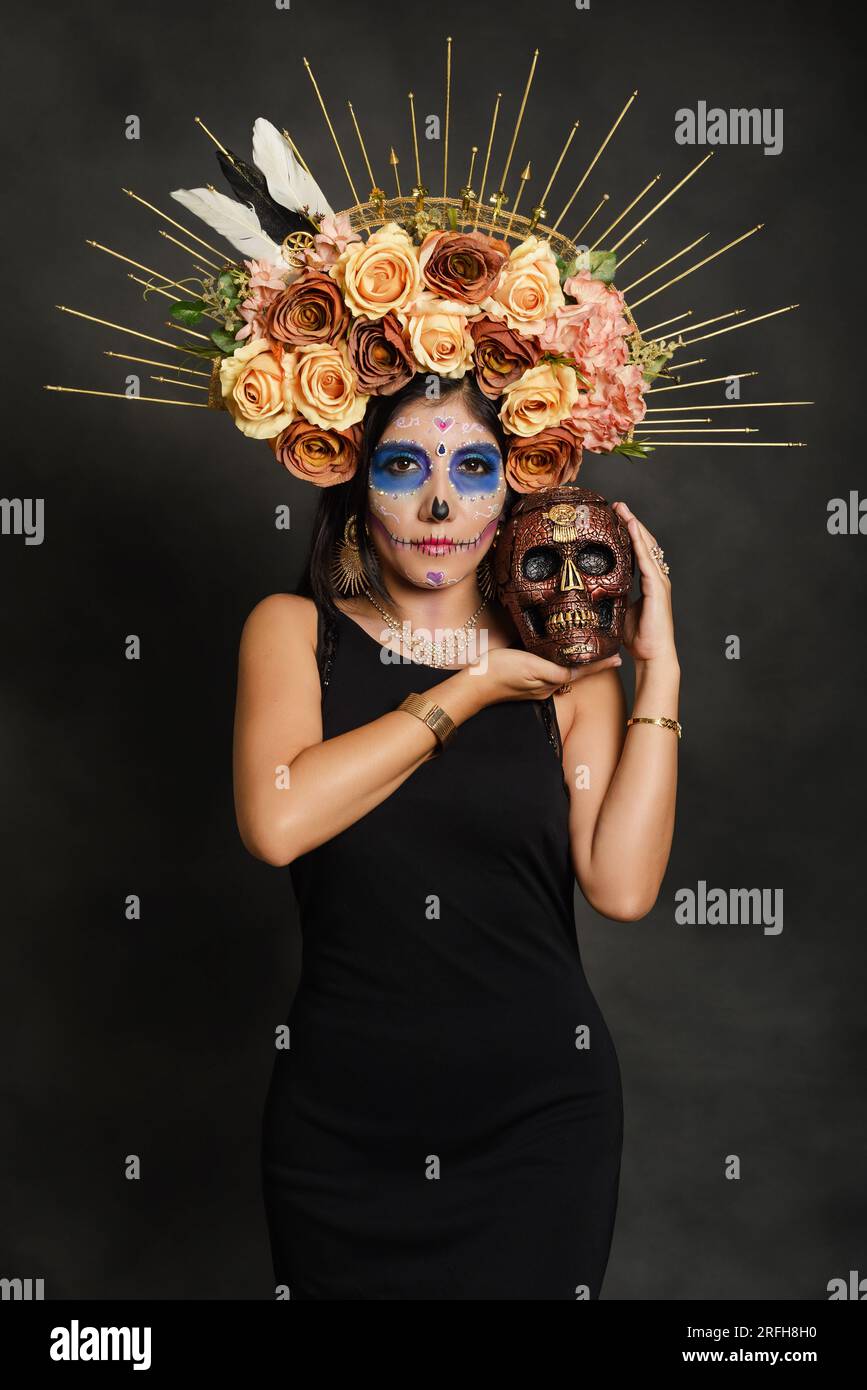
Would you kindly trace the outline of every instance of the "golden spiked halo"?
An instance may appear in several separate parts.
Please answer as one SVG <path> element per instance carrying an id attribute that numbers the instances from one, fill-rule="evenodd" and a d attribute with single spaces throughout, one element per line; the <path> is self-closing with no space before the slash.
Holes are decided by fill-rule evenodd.
<path id="1" fill-rule="evenodd" d="M 682 189 L 713 156 L 712 150 L 623 231 L 620 226 L 662 178 L 657 173 L 589 246 L 580 240 L 610 199 L 606 192 L 570 237 L 560 227 L 639 94 L 636 89 L 629 96 L 556 218 L 551 222 L 546 203 L 581 122 L 575 119 L 538 201 L 524 214 L 517 211 L 532 175 L 530 161 L 524 166 L 510 211 L 507 183 L 539 56 L 535 48 L 496 190 L 486 193 L 503 92 L 497 92 L 490 121 L 479 190 L 472 187 L 479 146 L 471 146 L 467 177 L 457 197 L 448 194 L 449 137 L 453 38 L 446 37 L 442 195 L 433 195 L 423 182 L 413 91 L 407 92 L 416 183 L 405 193 L 401 188 L 398 157 L 392 144 L 388 157 L 396 186 L 392 198 L 377 184 L 352 101 L 347 105 L 371 187 L 366 201 L 360 197 L 308 58 L 302 58 L 355 201 L 335 215 L 347 217 L 353 231 L 371 233 L 394 221 L 422 240 L 428 230 L 478 231 L 516 245 L 532 235 L 548 241 L 555 256 L 568 264 L 583 252 L 614 254 L 618 271 L 647 244 L 647 238 L 632 240 L 657 211 Z M 637 309 L 763 229 L 761 222 L 625 305 L 633 329 L 638 357 L 669 359 L 645 394 L 650 396 L 756 376 L 756 371 L 732 372 L 698 380 L 682 380 L 680 372 L 706 362 L 704 356 L 676 362 L 676 356 L 703 342 L 799 308 L 795 303 L 744 318 L 743 307 L 691 323 L 692 308 L 647 327 L 639 327 L 633 315 Z M 715 418 L 698 412 L 811 405 L 813 401 L 729 401 L 692 406 L 648 404 L 645 420 L 632 431 L 635 444 L 651 447 L 804 447 L 804 442 L 711 440 L 707 435 L 756 434 L 757 428 L 714 428 Z M 157 382 L 206 393 L 204 402 L 46 384 L 48 390 L 194 408 L 222 407 L 217 363 L 211 373 L 173 363 L 108 351 L 106 356 L 172 370 L 174 377 L 152 377 Z M 160 235 L 196 261 L 196 269 L 208 275 L 218 268 L 198 247 L 222 257 L 222 265 L 238 263 L 129 188 L 122 191 L 197 244 L 193 247 L 161 228 Z M 148 274 L 149 280 L 130 274 L 129 278 L 169 300 L 180 301 L 190 291 L 183 281 L 166 275 L 94 240 L 90 245 Z M 625 298 L 696 248 L 709 234 L 705 233 L 626 285 L 616 285 Z M 178 344 L 63 305 L 55 306 L 62 311 L 178 352 L 185 350 Z M 294 231 L 281 242 L 284 262 L 298 265 L 298 253 L 311 245 L 319 223 L 307 216 L 311 231 Z M 238 162 L 197 115 L 194 119 L 230 164 L 237 167 Z M 281 135 L 306 174 L 313 175 L 287 129 Z M 206 336 L 170 320 L 166 326 L 202 339 Z M 205 386 L 190 377 L 211 378 Z M 679 323 L 676 332 L 661 333 Z"/>

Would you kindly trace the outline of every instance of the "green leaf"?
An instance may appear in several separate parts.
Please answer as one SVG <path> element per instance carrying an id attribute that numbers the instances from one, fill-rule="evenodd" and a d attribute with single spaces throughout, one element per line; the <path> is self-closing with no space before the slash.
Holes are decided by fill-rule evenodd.
<path id="1" fill-rule="evenodd" d="M 576 258 L 567 259 L 563 257 L 556 257 L 556 263 L 558 267 L 561 286 L 568 278 L 577 273 L 578 266 L 578 262 Z"/>
<path id="2" fill-rule="evenodd" d="M 216 359 L 221 356 L 221 352 L 217 346 L 209 344 L 200 344 L 190 345 L 184 344 L 184 351 L 197 356 L 207 358 Z"/>
<path id="3" fill-rule="evenodd" d="M 236 350 L 241 344 L 237 341 L 233 335 L 222 329 L 217 329 L 212 331 L 210 336 L 212 340 L 217 346 L 222 354 L 228 356 L 233 355 Z"/>
<path id="4" fill-rule="evenodd" d="M 452 231 L 457 231 L 458 227 L 457 216 L 457 209 L 450 206 L 447 210 L 447 217 L 449 226 Z"/>
<path id="5" fill-rule="evenodd" d="M 591 278 L 603 281 L 605 283 L 610 283 L 614 277 L 617 261 L 616 253 L 599 250 L 590 253 L 590 267 Z"/>
<path id="6" fill-rule="evenodd" d="M 217 286 L 218 290 L 224 297 L 229 298 L 235 295 L 236 291 L 236 286 L 234 278 L 231 272 L 222 272 L 217 280 Z"/>
<path id="7" fill-rule="evenodd" d="M 634 440 L 628 443 L 622 443 L 614 448 L 611 452 L 620 454 L 628 458 L 639 459 L 647 458 L 653 450 L 654 446 L 646 444 L 642 442 Z"/>
<path id="8" fill-rule="evenodd" d="M 200 299 L 193 301 L 179 301 L 170 308 L 170 315 L 173 320 L 187 327 L 194 327 L 199 323 L 206 309 L 205 302 Z"/>

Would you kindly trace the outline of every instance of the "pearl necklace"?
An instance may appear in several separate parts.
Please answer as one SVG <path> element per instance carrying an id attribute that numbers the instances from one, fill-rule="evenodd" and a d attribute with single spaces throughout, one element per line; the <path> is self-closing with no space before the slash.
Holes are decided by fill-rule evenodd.
<path id="1" fill-rule="evenodd" d="M 411 658 L 414 662 L 438 668 L 449 667 L 465 659 L 467 643 L 471 632 L 475 627 L 479 616 L 488 603 L 486 598 L 461 628 L 449 629 L 443 641 L 434 641 L 420 633 L 414 633 L 408 620 L 402 624 L 378 603 L 369 592 L 367 598 L 385 620 L 390 630 L 399 636 L 403 645 L 405 632 L 408 628 Z"/>

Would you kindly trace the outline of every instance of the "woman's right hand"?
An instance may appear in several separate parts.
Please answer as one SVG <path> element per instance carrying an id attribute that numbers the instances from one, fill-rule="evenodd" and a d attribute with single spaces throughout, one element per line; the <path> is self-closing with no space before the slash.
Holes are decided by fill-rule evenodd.
<path id="1" fill-rule="evenodd" d="M 621 659 L 618 655 L 572 667 L 564 666 L 520 648 L 498 647 L 487 651 L 481 662 L 474 667 L 467 668 L 466 675 L 480 708 L 492 703 L 509 700 L 544 699 L 560 689 L 604 669 L 621 665 Z"/>

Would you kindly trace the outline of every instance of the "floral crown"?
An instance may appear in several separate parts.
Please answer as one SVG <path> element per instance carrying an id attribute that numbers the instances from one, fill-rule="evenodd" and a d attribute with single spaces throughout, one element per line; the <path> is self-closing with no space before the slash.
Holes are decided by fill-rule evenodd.
<path id="1" fill-rule="evenodd" d="M 527 217 L 516 212 L 531 171 L 526 164 L 510 213 L 505 186 L 539 51 L 534 56 L 498 190 L 484 198 L 500 96 L 495 105 L 479 193 L 471 187 L 477 147 L 473 145 L 467 181 L 457 198 L 447 196 L 451 43 L 448 39 L 443 197 L 432 197 L 422 181 L 413 96 L 409 93 L 416 180 L 409 197 L 401 194 L 397 154 L 389 152 L 398 195 L 389 199 L 374 179 L 354 110 L 348 105 L 372 186 L 368 200 L 361 202 L 316 81 L 304 60 L 355 200 L 344 211 L 333 210 L 290 136 L 260 116 L 253 126 L 252 166 L 231 152 L 195 117 L 217 148 L 217 158 L 234 198 L 207 187 L 174 191 L 172 197 L 218 232 L 243 257 L 235 261 L 128 189 L 131 196 L 218 258 L 218 262 L 166 232 L 162 234 L 196 260 L 197 275 L 174 280 L 95 242 L 98 248 L 149 273 L 145 291 L 171 300 L 169 325 L 186 336 L 183 346 L 108 323 L 192 358 L 211 359 L 210 371 L 136 357 L 127 359 L 172 368 L 176 384 L 207 393 L 207 406 L 227 411 L 243 435 L 268 442 L 277 460 L 297 477 L 324 487 L 349 480 L 358 467 L 365 414 L 376 397 L 395 395 L 418 373 L 454 380 L 469 376 L 495 405 L 508 443 L 505 465 L 506 481 L 519 493 L 573 483 L 585 450 L 642 457 L 659 444 L 684 444 L 658 435 L 657 429 L 684 425 L 700 441 L 689 407 L 673 407 L 679 419 L 644 424 L 651 389 L 678 389 L 670 364 L 676 352 L 755 318 L 698 337 L 662 336 L 656 330 L 689 316 L 689 312 L 640 331 L 632 311 L 760 229 L 754 228 L 627 305 L 625 296 L 698 245 L 694 242 L 620 290 L 614 274 L 646 241 L 620 252 L 651 216 L 709 160 L 709 154 L 625 232 L 619 226 L 659 179 L 653 179 L 589 246 L 578 240 L 606 204 L 607 193 L 571 240 L 557 230 L 638 93 L 632 93 L 561 214 L 549 227 L 544 203 L 579 125 L 575 122 L 540 200 Z M 204 406 L 206 402 L 134 395 L 125 398 Z M 661 388 L 651 387 L 660 376 L 671 380 Z"/>

